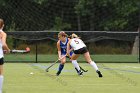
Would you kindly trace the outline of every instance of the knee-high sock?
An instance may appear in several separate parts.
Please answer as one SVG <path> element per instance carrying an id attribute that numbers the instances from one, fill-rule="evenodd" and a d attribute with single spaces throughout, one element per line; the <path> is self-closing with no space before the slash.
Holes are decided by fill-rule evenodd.
<path id="1" fill-rule="evenodd" d="M 65 65 L 60 63 L 58 71 L 60 71 L 61 72 L 64 67 L 64 66 Z"/>
<path id="2" fill-rule="evenodd" d="M 4 79 L 3 75 L 0 75 L 0 93 L 2 93 L 3 79 Z"/>
<path id="3" fill-rule="evenodd" d="M 90 64 L 97 72 L 98 68 L 95 62 L 93 61 L 91 61 Z"/>
<path id="4" fill-rule="evenodd" d="M 79 63 L 78 65 L 77 60 L 72 60 L 72 63 L 77 70 L 79 71 L 80 70 Z"/>

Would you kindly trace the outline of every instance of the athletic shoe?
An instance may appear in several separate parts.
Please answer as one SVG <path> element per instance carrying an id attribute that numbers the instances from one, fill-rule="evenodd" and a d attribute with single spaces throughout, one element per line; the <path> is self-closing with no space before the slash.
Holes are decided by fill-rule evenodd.
<path id="1" fill-rule="evenodd" d="M 81 76 L 83 75 L 83 72 L 80 70 L 79 69 L 78 75 Z"/>
<path id="2" fill-rule="evenodd" d="M 62 72 L 58 71 L 56 74 L 56 76 L 60 76 L 58 75 Z"/>
<path id="3" fill-rule="evenodd" d="M 103 77 L 103 76 L 100 71 L 97 70 L 96 72 L 97 72 L 99 77 Z"/>

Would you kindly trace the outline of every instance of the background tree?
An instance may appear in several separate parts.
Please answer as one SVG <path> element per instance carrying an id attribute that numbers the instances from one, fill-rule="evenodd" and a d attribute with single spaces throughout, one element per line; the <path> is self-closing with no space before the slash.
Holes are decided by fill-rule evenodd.
<path id="1" fill-rule="evenodd" d="M 138 27 L 139 21 L 139 4 L 140 6 L 139 0 L 87 0 L 25 0 L 0 0 L 0 17 L 4 19 L 6 24 L 6 26 L 5 30 L 12 31 L 32 31 L 36 30 L 39 31 L 46 30 L 50 30 L 52 29 L 57 30 L 59 26 L 61 30 L 76 31 L 81 31 L 85 30 L 90 31 L 119 31 L 136 31 Z M 60 26 L 59 22 L 65 23 Z"/>

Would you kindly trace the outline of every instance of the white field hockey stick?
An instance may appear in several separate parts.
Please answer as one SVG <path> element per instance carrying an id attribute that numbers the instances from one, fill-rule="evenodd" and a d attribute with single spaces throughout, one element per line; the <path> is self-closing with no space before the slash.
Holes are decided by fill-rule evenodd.
<path id="1" fill-rule="evenodd" d="M 18 50 L 14 49 L 9 51 L 11 52 L 9 53 L 29 53 L 31 51 L 29 50 Z M 7 50 L 2 51 L 5 53 L 6 53 Z"/>
<path id="2" fill-rule="evenodd" d="M 10 50 L 10 53 L 29 53 L 31 51 L 23 50 L 19 50 L 13 49 L 15 50 Z"/>
<path id="3" fill-rule="evenodd" d="M 59 61 L 65 57 L 66 57 L 66 55 L 57 60 L 48 67 L 46 68 L 46 72 L 49 72 L 49 69 L 53 66 Z"/>

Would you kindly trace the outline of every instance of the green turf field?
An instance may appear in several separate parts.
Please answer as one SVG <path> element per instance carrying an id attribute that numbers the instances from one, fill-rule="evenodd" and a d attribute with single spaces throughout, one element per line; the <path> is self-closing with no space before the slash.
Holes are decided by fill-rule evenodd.
<path id="1" fill-rule="evenodd" d="M 82 77 L 77 75 L 76 71 L 74 69 L 72 64 L 70 63 L 65 64 L 63 71 L 60 76 L 55 76 L 56 71 L 58 66 L 58 64 L 57 64 L 50 69 L 49 72 L 45 72 L 45 68 L 51 64 L 49 63 L 5 63 L 4 66 L 5 70 L 3 71 L 5 72 L 4 76 L 4 80 L 3 93 L 139 93 L 140 89 L 140 64 L 136 63 L 98 63 L 99 68 L 102 72 L 104 77 L 102 78 L 98 78 L 97 75 L 92 67 L 88 64 L 84 63 L 80 63 L 81 67 L 85 68 L 83 69 L 88 69 L 88 72 L 84 73 Z M 30 72 L 31 72 L 35 73 L 31 75 Z"/>

